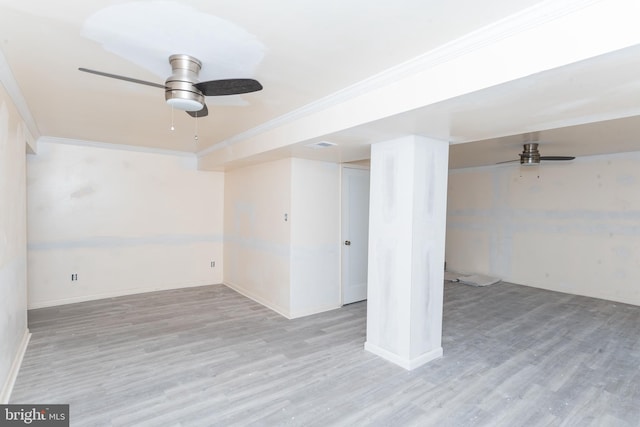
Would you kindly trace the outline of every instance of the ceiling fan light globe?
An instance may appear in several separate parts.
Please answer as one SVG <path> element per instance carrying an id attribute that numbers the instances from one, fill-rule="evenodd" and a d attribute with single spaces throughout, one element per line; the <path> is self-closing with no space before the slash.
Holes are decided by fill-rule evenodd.
<path id="1" fill-rule="evenodd" d="M 203 103 L 197 100 L 174 97 L 166 100 L 167 104 L 176 109 L 184 111 L 200 111 L 203 107 Z"/>

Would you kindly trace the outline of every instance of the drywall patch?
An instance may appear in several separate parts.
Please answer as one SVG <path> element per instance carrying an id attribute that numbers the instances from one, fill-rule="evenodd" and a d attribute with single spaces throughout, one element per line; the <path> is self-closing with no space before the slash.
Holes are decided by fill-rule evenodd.
<path id="1" fill-rule="evenodd" d="M 630 174 L 621 174 L 617 176 L 616 180 L 619 185 L 628 187 L 633 186 L 636 184 L 636 178 L 634 175 Z"/>
<path id="2" fill-rule="evenodd" d="M 616 246 L 612 248 L 614 254 L 617 259 L 622 259 L 627 260 L 632 259 L 633 253 L 633 251 L 629 248 L 625 246 Z"/>
<path id="3" fill-rule="evenodd" d="M 174 1 L 149 1 L 119 4 L 104 8 L 89 17 L 84 23 L 82 35 L 101 44 L 103 48 L 153 73 L 163 80 L 172 72 L 167 58 L 173 54 L 189 54 L 199 59 L 203 64 L 200 76 L 201 81 L 230 78 L 248 78 L 254 76 L 255 70 L 264 57 L 265 47 L 256 37 L 238 25 L 213 15 L 200 12 L 194 8 Z M 228 105 L 238 105 L 239 96 L 232 96 L 235 100 L 224 99 L 220 101 Z"/>
<path id="4" fill-rule="evenodd" d="M 78 189 L 78 190 L 71 193 L 70 196 L 71 199 L 76 199 L 81 198 L 92 195 L 95 191 L 92 186 L 85 186 L 85 187 Z"/>

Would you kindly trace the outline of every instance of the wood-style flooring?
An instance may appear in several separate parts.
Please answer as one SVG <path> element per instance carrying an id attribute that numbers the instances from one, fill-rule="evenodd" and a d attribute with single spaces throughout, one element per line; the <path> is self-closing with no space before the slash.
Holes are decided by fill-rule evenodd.
<path id="1" fill-rule="evenodd" d="M 72 426 L 525 426 L 640 426 L 640 307 L 503 283 L 481 288 L 448 282 L 445 286 L 443 341 L 444 357 L 410 372 L 364 351 L 366 303 L 353 304 L 334 311 L 295 320 L 286 319 L 222 285 L 150 293 L 29 311 L 29 326 L 33 334 L 11 398 L 12 403 L 69 403 Z"/>

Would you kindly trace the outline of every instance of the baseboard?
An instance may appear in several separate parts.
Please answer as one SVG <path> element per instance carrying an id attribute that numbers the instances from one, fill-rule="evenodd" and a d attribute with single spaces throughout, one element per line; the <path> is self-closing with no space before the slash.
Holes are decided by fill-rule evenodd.
<path id="1" fill-rule="evenodd" d="M 403 368 L 407 370 L 412 370 L 431 361 L 443 357 L 443 352 L 442 347 L 432 350 L 412 359 L 404 358 L 367 341 L 365 344 L 365 350 L 370 352 Z"/>
<path id="2" fill-rule="evenodd" d="M 1 391 L 0 398 L 0 404 L 8 404 L 16 380 L 31 337 L 30 329 L 26 329 L 13 361 L 9 374 Z"/>
<path id="3" fill-rule="evenodd" d="M 295 311 L 291 311 L 290 316 L 291 314 L 291 319 L 299 318 L 308 316 L 329 311 L 341 308 L 341 305 L 328 305 L 326 306 L 321 306 L 303 310 Z"/>
<path id="4" fill-rule="evenodd" d="M 266 307 L 288 319 L 292 319 L 291 315 L 289 311 L 263 298 L 244 288 L 243 287 L 232 282 L 224 281 L 223 284 L 231 289 L 252 300 Z"/>
<path id="5" fill-rule="evenodd" d="M 563 294 L 568 295 L 580 296 L 614 302 L 629 305 L 640 306 L 640 295 L 625 296 L 585 292 L 580 289 L 572 288 L 564 288 L 550 284 L 527 284 L 506 279 L 503 279 L 503 282 L 514 285 L 523 286 L 538 289 L 546 290 Z"/>
<path id="6" fill-rule="evenodd" d="M 28 304 L 28 308 L 29 310 L 63 305 L 96 300 L 112 298 L 123 296 L 139 294 L 153 292 L 186 288 L 215 285 L 209 282 L 201 281 L 203 282 L 193 282 L 193 283 L 164 287 L 153 287 L 133 289 L 120 290 L 112 292 L 108 292 L 60 299 L 41 302 L 37 302 Z"/>

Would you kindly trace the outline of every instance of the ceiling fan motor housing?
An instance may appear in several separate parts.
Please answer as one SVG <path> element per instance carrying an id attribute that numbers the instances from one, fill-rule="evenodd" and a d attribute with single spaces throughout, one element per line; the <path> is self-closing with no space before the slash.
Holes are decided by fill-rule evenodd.
<path id="1" fill-rule="evenodd" d="M 178 55 L 172 55 L 168 58 L 172 68 L 172 75 L 165 81 L 165 98 L 168 104 L 175 108 L 186 111 L 199 111 L 204 107 L 205 99 L 201 91 L 194 87 L 194 84 L 198 83 L 198 75 L 202 65 L 200 61 L 188 55 L 180 54 Z"/>
<path id="2" fill-rule="evenodd" d="M 520 164 L 527 165 L 532 165 L 539 164 L 541 159 L 540 154 L 538 150 L 538 143 L 525 143 L 524 146 L 524 150 L 520 157 Z"/>

